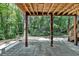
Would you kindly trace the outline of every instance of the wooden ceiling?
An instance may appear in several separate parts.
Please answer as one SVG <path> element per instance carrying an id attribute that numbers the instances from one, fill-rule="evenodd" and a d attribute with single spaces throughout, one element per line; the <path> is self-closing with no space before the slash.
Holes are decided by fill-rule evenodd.
<path id="1" fill-rule="evenodd" d="M 75 15 L 79 15 L 79 4 L 75 3 L 77 4 L 73 3 L 17 3 L 16 5 L 23 11 L 27 13 L 27 15 L 47 15 L 51 14 L 56 15 L 67 15 L 65 16 L 70 15 L 72 15 L 70 16 Z"/>

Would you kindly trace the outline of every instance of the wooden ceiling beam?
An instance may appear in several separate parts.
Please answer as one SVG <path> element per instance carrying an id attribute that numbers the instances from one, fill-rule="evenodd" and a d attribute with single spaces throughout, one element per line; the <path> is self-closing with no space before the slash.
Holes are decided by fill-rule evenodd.
<path id="1" fill-rule="evenodd" d="M 53 13 L 58 5 L 59 4 L 55 4 L 53 9 L 52 12 L 53 16 L 55 14 Z"/>
<path id="2" fill-rule="evenodd" d="M 78 10 L 72 13 L 72 15 L 79 15 L 79 8 Z"/>
<path id="3" fill-rule="evenodd" d="M 73 13 L 71 14 L 73 15 L 77 13 L 75 12 Z"/>
<path id="4" fill-rule="evenodd" d="M 42 12 L 38 12 L 38 15 L 34 14 L 36 15 L 32 14 L 31 15 L 27 12 L 28 15 L 31 16 L 42 16 Z M 54 14 L 54 16 L 75 16 L 71 14 L 72 15 L 66 15 L 68 14 L 64 15 L 60 14 L 61 15 Z M 44 12 L 43 15 L 47 15 L 49 16 L 51 15 L 46 13 L 48 12 Z"/>
<path id="5" fill-rule="evenodd" d="M 73 6 L 65 11 L 63 14 L 63 15 L 71 11 L 75 8 L 79 6 L 74 4 L 73 5 Z"/>
<path id="6" fill-rule="evenodd" d="M 54 8 L 56 8 L 53 13 L 54 15 L 62 5 L 63 4 L 60 4 L 56 7 Z"/>
<path id="7" fill-rule="evenodd" d="M 28 11 L 31 16 L 31 13 L 29 9 L 27 7 L 25 3 L 22 4 L 26 11 L 27 13 Z"/>
<path id="8" fill-rule="evenodd" d="M 38 4 L 37 3 L 33 3 L 35 13 L 38 15 Z"/>
<path id="9" fill-rule="evenodd" d="M 54 5 L 54 2 L 49 9 L 47 14 L 49 14 Z"/>
<path id="10" fill-rule="evenodd" d="M 77 10 L 77 14 L 79 17 L 79 10 Z"/>
<path id="11" fill-rule="evenodd" d="M 57 10 L 57 15 L 58 13 L 59 12 L 63 9 L 66 4 L 62 4 L 64 5 L 60 6 L 59 10 Z"/>
<path id="12" fill-rule="evenodd" d="M 43 15 L 44 4 L 43 3 L 42 14 Z"/>
<path id="13" fill-rule="evenodd" d="M 72 13 L 77 11 L 78 9 L 79 11 L 79 5 L 77 8 L 73 8 L 73 10 L 68 13 L 68 15 Z"/>
<path id="14" fill-rule="evenodd" d="M 30 2 L 29 5 L 30 6 L 33 13 L 35 15 L 33 6 Z"/>
<path id="15" fill-rule="evenodd" d="M 67 4 L 66 7 L 65 7 L 61 10 L 58 12 L 58 15 L 65 11 L 66 10 L 73 5 L 71 4 Z"/>
<path id="16" fill-rule="evenodd" d="M 44 13 L 45 4 L 43 5 L 42 16 Z"/>
<path id="17" fill-rule="evenodd" d="M 38 14 L 38 4 L 36 4 L 37 8 L 37 16 Z"/>
<path id="18" fill-rule="evenodd" d="M 55 3 L 57 4 L 53 3 L 51 4 L 45 3 L 47 4 L 43 3 L 40 5 L 40 3 L 32 3 L 34 4 L 30 3 L 25 3 L 27 4 L 23 3 L 19 3 L 21 4 L 17 4 L 18 7 L 25 12 L 28 12 L 30 16 L 31 15 L 38 15 L 38 13 L 41 15 L 46 15 L 44 14 L 48 15 L 52 13 L 54 15 L 76 15 L 77 13 L 78 12 L 79 12 L 79 4 L 71 3 L 72 4 L 68 3 L 62 4 L 63 3 L 59 4 L 61 3 Z M 77 14 L 79 15 L 79 13 Z"/>

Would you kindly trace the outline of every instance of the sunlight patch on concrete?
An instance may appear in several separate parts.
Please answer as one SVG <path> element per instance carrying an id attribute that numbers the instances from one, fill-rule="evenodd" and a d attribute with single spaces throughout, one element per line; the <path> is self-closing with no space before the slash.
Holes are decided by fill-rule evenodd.
<path id="1" fill-rule="evenodd" d="M 67 38 L 60 38 L 56 37 L 58 38 L 53 38 L 54 41 L 60 41 L 67 40 Z"/>
<path id="2" fill-rule="evenodd" d="M 42 41 L 50 41 L 52 39 L 48 38 L 41 37 L 37 40 Z M 66 38 L 60 38 L 56 37 L 58 38 L 53 38 L 54 41 L 63 41 L 64 39 L 64 41 L 68 39 Z"/>
<path id="3" fill-rule="evenodd" d="M 47 38 L 44 38 L 42 37 L 37 40 L 42 41 L 49 41 L 51 39 Z"/>

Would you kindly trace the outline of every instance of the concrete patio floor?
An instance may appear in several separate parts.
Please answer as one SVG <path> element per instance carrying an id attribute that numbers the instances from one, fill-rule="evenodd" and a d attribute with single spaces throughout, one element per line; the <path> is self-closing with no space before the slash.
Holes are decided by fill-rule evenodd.
<path id="1" fill-rule="evenodd" d="M 35 38 L 31 37 L 30 39 L 29 37 L 29 44 L 27 48 L 26 46 L 25 48 L 24 43 L 22 40 L 21 42 L 10 49 L 3 54 L 0 55 L 3 56 L 79 56 L 79 46 L 76 46 L 72 43 L 67 41 L 67 38 L 54 38 L 54 47 L 51 47 L 50 44 L 50 39 L 41 37 L 42 38 Z"/>

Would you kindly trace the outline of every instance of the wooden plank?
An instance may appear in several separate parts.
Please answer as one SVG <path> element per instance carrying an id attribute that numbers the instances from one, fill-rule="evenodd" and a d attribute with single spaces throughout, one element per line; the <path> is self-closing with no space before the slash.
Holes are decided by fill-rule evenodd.
<path id="1" fill-rule="evenodd" d="M 79 15 L 79 10 L 78 11 L 77 9 L 76 14 Z"/>
<path id="2" fill-rule="evenodd" d="M 26 10 L 27 13 L 28 11 L 30 15 L 31 15 L 30 11 L 26 5 L 25 3 L 22 4 L 23 6 Z"/>
<path id="3" fill-rule="evenodd" d="M 52 3 L 52 5 L 48 3 L 44 3 L 44 6 L 43 3 L 33 3 L 33 5 L 31 5 L 31 3 L 26 3 L 26 4 L 25 3 L 19 4 L 19 5 L 17 4 L 20 9 L 22 9 L 24 12 L 27 11 L 30 15 L 32 14 L 32 15 L 34 15 L 34 12 L 37 16 L 38 12 L 40 12 L 43 13 L 41 15 L 45 14 L 48 15 L 48 14 L 53 13 L 54 14 L 60 15 L 61 14 L 61 15 L 73 15 L 76 11 L 78 11 L 79 7 L 78 8 L 79 4 L 71 3 L 70 5 L 69 3 L 64 3 L 63 5 L 62 3 Z M 36 11 L 36 8 L 37 8 L 37 11 Z M 34 6 L 32 7 L 32 6 Z M 36 6 L 38 6 L 36 7 Z M 30 5 L 29 4 L 30 4 Z M 34 7 L 34 8 L 33 8 Z M 35 12 L 34 11 L 35 11 Z M 37 12 L 37 13 L 36 12 Z M 76 15 L 77 15 L 77 14 Z"/>
<path id="4" fill-rule="evenodd" d="M 50 33 L 51 43 L 51 47 L 53 47 L 53 15 L 51 13 L 50 22 Z"/>
<path id="5" fill-rule="evenodd" d="M 66 10 L 63 14 L 63 15 L 72 11 L 73 9 L 78 7 L 78 4 L 73 4 L 73 6 Z"/>
<path id="6" fill-rule="evenodd" d="M 68 41 L 70 41 L 70 35 L 69 37 L 70 27 L 70 15 L 68 18 Z"/>
<path id="7" fill-rule="evenodd" d="M 35 3 L 31 4 L 33 5 L 34 10 L 36 14 L 34 15 L 38 15 L 38 7 L 37 3 Z"/>
<path id="8" fill-rule="evenodd" d="M 58 15 L 58 12 L 64 8 L 66 4 L 65 3 L 63 4 L 58 4 L 58 6 L 54 8 L 57 8 L 53 11 L 54 15 L 56 12 Z"/>
<path id="9" fill-rule="evenodd" d="M 74 44 L 77 45 L 78 45 L 77 34 L 77 16 L 74 16 Z"/>
<path id="10" fill-rule="evenodd" d="M 61 9 L 62 4 L 58 4 L 57 8 L 56 6 L 55 8 L 56 8 L 53 12 L 54 15 L 58 10 L 60 7 Z"/>
<path id="11" fill-rule="evenodd" d="M 42 15 L 44 15 L 45 3 L 43 6 Z"/>
<path id="12" fill-rule="evenodd" d="M 49 9 L 51 5 L 51 4 L 48 3 L 44 3 L 43 10 L 43 12 L 42 13 L 47 15 Z"/>
<path id="13" fill-rule="evenodd" d="M 72 15 L 79 15 L 79 11 L 78 10 L 74 12 L 73 11 Z"/>
<path id="14" fill-rule="evenodd" d="M 39 13 L 34 15 L 32 14 L 30 15 L 27 11 L 29 17 L 30 16 L 42 16 L 42 13 L 42 12 L 37 12 Z M 64 14 L 66 15 L 59 14 L 61 15 L 54 14 L 54 16 L 76 16 L 71 14 L 70 15 Z M 43 15 L 48 16 L 50 16 L 51 13 L 47 14 L 47 11 L 46 13 L 45 11 Z M 36 11 L 35 13 L 37 13 Z M 53 13 L 52 12 L 52 14 L 53 14 Z"/>
<path id="15" fill-rule="evenodd" d="M 38 4 L 38 12 L 42 12 L 44 4 L 43 6 L 43 3 L 39 3 L 41 4 Z"/>
<path id="16" fill-rule="evenodd" d="M 48 15 L 49 14 L 54 5 L 54 2 L 49 9 L 48 11 Z"/>
<path id="17" fill-rule="evenodd" d="M 53 10 L 52 9 L 52 14 L 55 15 L 54 12 L 58 6 L 60 4 L 55 4 Z"/>
<path id="18" fill-rule="evenodd" d="M 28 17 L 26 12 L 25 17 L 25 23 L 26 27 L 25 38 L 25 45 L 27 48 L 28 44 L 28 36 L 27 38 L 28 34 L 27 36 L 28 32 Z"/>
<path id="19" fill-rule="evenodd" d="M 36 4 L 37 10 L 37 16 L 38 14 L 38 4 Z"/>
<path id="20" fill-rule="evenodd" d="M 33 6 L 30 2 L 29 5 L 30 6 L 33 13 L 35 15 Z"/>
<path id="21" fill-rule="evenodd" d="M 59 11 L 58 14 L 58 15 L 66 10 L 72 6 L 74 4 L 65 4 L 67 5 L 63 8 L 61 8 L 63 9 Z"/>
<path id="22" fill-rule="evenodd" d="M 43 16 L 43 13 L 44 3 L 43 3 L 42 14 Z"/>
<path id="23" fill-rule="evenodd" d="M 68 15 L 78 10 L 79 10 L 79 6 L 75 8 L 74 6 L 73 10 L 68 13 Z"/>
<path id="24" fill-rule="evenodd" d="M 62 16 L 63 15 L 67 13 L 72 10 L 74 5 L 72 7 L 68 9 L 64 12 L 63 12 Z"/>

